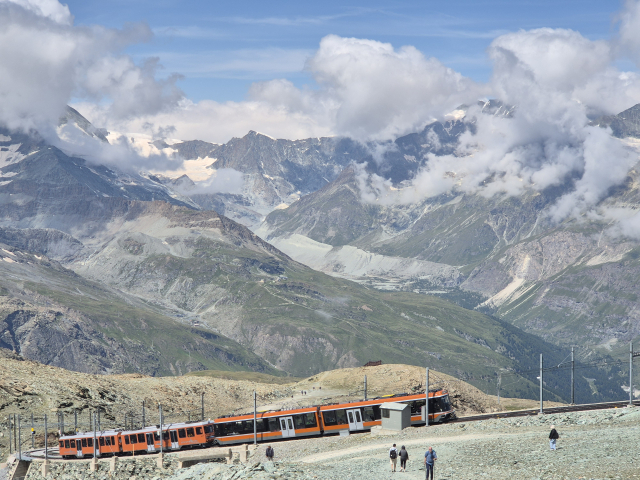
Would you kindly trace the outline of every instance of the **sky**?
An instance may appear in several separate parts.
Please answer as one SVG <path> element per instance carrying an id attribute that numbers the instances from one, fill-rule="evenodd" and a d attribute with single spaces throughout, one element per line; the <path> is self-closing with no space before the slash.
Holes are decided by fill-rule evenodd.
<path id="1" fill-rule="evenodd" d="M 433 121 L 446 121 L 463 106 L 477 128 L 462 135 L 454 155 L 426 156 L 415 178 L 398 190 L 384 179 L 360 171 L 363 201 L 411 204 L 450 190 L 482 195 L 516 195 L 571 183 L 571 187 L 547 213 L 554 221 L 590 215 L 594 218 L 613 219 L 640 239 L 640 213 L 604 210 L 598 206 L 613 186 L 621 184 L 638 161 L 638 152 L 589 122 L 602 115 L 613 115 L 640 103 L 640 0 L 606 1 L 478 1 L 357 3 L 317 2 L 230 2 L 87 0 L 0 0 L 0 124 L 11 129 L 34 130 L 69 152 L 126 169 L 177 168 L 182 160 L 163 156 L 145 157 L 135 153 L 125 139 L 130 134 L 145 134 L 149 139 L 200 140 L 222 143 L 253 130 L 278 138 L 295 139 L 324 136 L 347 136 L 380 153 L 401 135 L 422 130 Z M 61 114 L 69 103 L 96 126 L 124 134 L 119 144 L 106 146 L 57 125 Z M 493 98 L 515 109 L 512 117 L 482 114 L 477 103 Z"/>
<path id="2" fill-rule="evenodd" d="M 492 40 L 503 33 L 544 27 L 573 29 L 592 40 L 610 37 L 615 30 L 615 22 L 621 6 L 620 2 L 599 0 L 479 1 L 472 0 L 381 2 L 359 1 L 345 2 L 238 1 L 234 2 L 174 1 L 74 0 L 67 3 L 77 25 L 102 25 L 118 29 L 131 22 L 146 22 L 153 32 L 153 38 L 126 49 L 138 62 L 148 57 L 158 57 L 163 68 L 158 75 L 178 73 L 184 76 L 176 83 L 190 100 L 243 101 L 252 83 L 285 77 L 298 87 L 315 87 L 314 79 L 305 69 L 305 62 L 315 53 L 322 38 L 330 34 L 346 37 L 364 38 L 392 44 L 396 48 L 406 45 L 413 45 L 426 56 L 437 58 L 445 65 L 476 81 L 489 81 L 491 66 L 486 51 Z"/>

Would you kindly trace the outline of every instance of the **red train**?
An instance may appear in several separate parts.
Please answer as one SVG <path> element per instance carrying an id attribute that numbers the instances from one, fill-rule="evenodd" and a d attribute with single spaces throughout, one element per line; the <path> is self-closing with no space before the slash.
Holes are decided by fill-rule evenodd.
<path id="1" fill-rule="evenodd" d="M 256 420 L 257 440 L 261 442 L 287 438 L 336 434 L 345 430 L 353 432 L 370 430 L 374 426 L 381 424 L 381 405 L 388 402 L 408 403 L 411 407 L 411 424 L 418 425 L 426 423 L 422 411 L 426 403 L 424 393 L 411 395 L 406 394 L 387 396 L 364 401 L 258 413 Z M 160 451 L 162 434 L 162 449 L 168 451 L 190 448 L 199 448 L 216 445 L 227 445 L 253 442 L 254 420 L 253 414 L 244 415 L 223 417 L 214 420 L 166 425 L 127 431 L 115 430 L 96 433 L 96 451 L 98 456 L 125 454 L 133 455 Z M 93 456 L 94 450 L 93 432 L 60 437 L 59 443 L 60 454 L 65 458 Z M 446 390 L 431 390 L 429 394 L 429 423 L 442 423 L 456 418 Z"/>

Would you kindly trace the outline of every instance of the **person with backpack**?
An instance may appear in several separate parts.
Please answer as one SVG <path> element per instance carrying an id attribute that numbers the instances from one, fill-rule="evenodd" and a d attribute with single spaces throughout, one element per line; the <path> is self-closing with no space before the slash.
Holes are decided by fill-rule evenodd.
<path id="1" fill-rule="evenodd" d="M 403 445 L 399 453 L 400 461 L 400 471 L 402 472 L 406 472 L 406 464 L 409 458 L 408 452 L 407 451 Z"/>
<path id="2" fill-rule="evenodd" d="M 551 426 L 551 431 L 549 435 L 550 445 L 550 450 L 554 450 L 555 451 L 557 449 L 556 444 L 557 439 L 559 439 L 559 435 L 555 428 L 555 424 Z"/>
<path id="3" fill-rule="evenodd" d="M 273 463 L 274 451 L 274 450 L 269 444 L 266 449 L 265 453 L 267 460 L 268 461 L 272 461 Z"/>
<path id="4" fill-rule="evenodd" d="M 395 472 L 397 463 L 398 452 L 396 448 L 396 444 L 394 443 L 392 447 L 391 447 L 389 451 L 389 455 L 391 466 L 391 472 Z"/>
<path id="5" fill-rule="evenodd" d="M 431 480 L 434 480 L 434 464 L 437 459 L 437 455 L 435 451 L 430 445 L 425 453 L 425 457 L 424 461 L 426 473 L 426 480 L 429 480 L 429 476 L 431 475 Z"/>

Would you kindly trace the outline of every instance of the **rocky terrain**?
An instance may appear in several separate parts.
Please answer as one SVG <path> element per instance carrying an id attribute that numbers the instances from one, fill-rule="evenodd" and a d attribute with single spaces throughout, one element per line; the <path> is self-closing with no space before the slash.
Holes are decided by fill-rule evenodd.
<path id="1" fill-rule="evenodd" d="M 120 462 L 118 472 L 110 476 L 106 469 L 93 475 L 87 471 L 88 465 L 74 462 L 54 466 L 58 478 L 70 479 L 81 478 L 135 478 L 139 480 L 165 479 L 176 480 L 191 480 L 272 479 L 283 478 L 336 480 L 369 478 L 374 479 L 402 478 L 421 479 L 425 476 L 422 458 L 427 447 L 432 446 L 438 454 L 435 469 L 436 477 L 443 479 L 509 478 L 526 480 L 543 479 L 629 479 L 638 477 L 637 438 L 639 411 L 637 407 L 590 412 L 557 414 L 508 419 L 458 423 L 409 429 L 402 432 L 377 435 L 366 433 L 340 437 L 274 442 L 275 462 L 264 462 L 264 445 L 260 445 L 246 464 L 225 465 L 220 463 L 199 464 L 185 469 L 175 469 L 170 454 L 166 456 L 165 469 L 161 471 L 149 462 L 142 460 L 126 467 Z M 392 443 L 406 446 L 410 456 L 406 473 L 390 473 L 388 451 Z M 553 423 L 560 434 L 557 451 L 549 450 L 548 435 Z M 35 469 L 27 478 L 38 480 L 42 478 Z"/>
<path id="2" fill-rule="evenodd" d="M 287 384 L 284 378 L 258 374 L 251 380 L 220 378 L 213 372 L 200 372 L 196 375 L 169 377 L 151 377 L 138 374 L 114 375 L 95 375 L 73 372 L 27 360 L 5 349 L 0 349 L 0 449 L 4 458 L 8 449 L 8 414 L 21 415 L 23 425 L 29 426 L 32 413 L 38 428 L 38 442 L 45 441 L 41 435 L 44 414 L 48 415 L 51 432 L 73 429 L 77 418 L 79 430 L 89 430 L 89 417 L 91 412 L 101 410 L 101 428 L 119 428 L 132 422 L 139 426 L 142 422 L 142 407 L 144 402 L 146 425 L 159 422 L 158 404 L 162 405 L 165 421 L 181 421 L 200 418 L 203 397 L 206 418 L 252 411 L 254 389 L 257 393 L 259 409 L 299 408 L 312 405 L 362 399 L 364 374 L 368 379 L 368 397 L 397 393 L 409 393 L 424 390 L 424 370 L 418 367 L 403 365 L 387 365 L 328 371 L 303 380 L 294 380 Z M 495 398 L 464 382 L 439 372 L 431 372 L 429 386 L 447 388 L 455 409 L 460 415 L 494 411 L 508 406 L 511 399 L 499 406 Z M 25 449 L 30 447 L 30 439 L 25 436 Z M 234 376 L 228 372 L 221 372 L 225 377 Z"/>

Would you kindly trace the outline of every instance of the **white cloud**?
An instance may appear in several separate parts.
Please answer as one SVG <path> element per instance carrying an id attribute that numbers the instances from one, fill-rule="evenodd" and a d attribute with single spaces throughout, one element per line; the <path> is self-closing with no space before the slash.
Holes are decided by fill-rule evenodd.
<path id="1" fill-rule="evenodd" d="M 95 102 L 107 102 L 110 115 L 116 118 L 142 114 L 153 114 L 175 105 L 182 95 L 175 87 L 175 76 L 163 81 L 156 81 L 154 77 L 158 62 L 151 60 L 139 67 L 127 56 L 122 54 L 122 49 L 130 44 L 148 40 L 151 35 L 150 29 L 144 24 L 130 25 L 121 30 L 109 29 L 98 26 L 90 27 L 75 27 L 68 7 L 54 0 L 29 0 L 9 1 L 0 1 L 0 123 L 12 128 L 37 129 L 44 135 L 51 135 L 59 117 L 72 97 L 83 97 Z"/>

